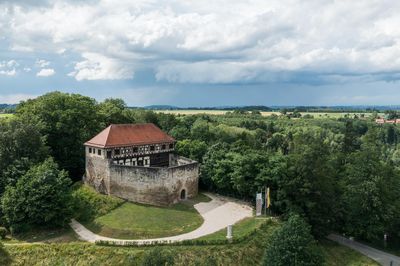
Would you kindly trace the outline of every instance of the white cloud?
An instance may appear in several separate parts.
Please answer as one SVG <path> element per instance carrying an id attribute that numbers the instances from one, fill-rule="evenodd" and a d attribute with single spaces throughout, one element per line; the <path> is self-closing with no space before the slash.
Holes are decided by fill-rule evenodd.
<path id="1" fill-rule="evenodd" d="M 39 8 L 32 6 L 28 8 L 15 4 L 0 5 L 0 35 L 5 37 L 13 50 L 23 52 L 47 51 L 56 55 L 79 54 L 83 59 L 75 65 L 70 75 L 79 80 L 116 79 L 128 79 L 133 77 L 134 71 L 140 68 L 154 69 L 157 80 L 184 83 L 197 82 L 220 83 L 261 81 L 265 82 L 289 78 L 285 73 L 313 73 L 317 75 L 375 75 L 378 79 L 381 73 L 400 73 L 400 39 L 399 20 L 400 2 L 393 0 L 383 1 L 367 0 L 363 1 L 297 0 L 242 0 L 236 1 L 220 0 L 188 2 L 184 0 L 168 1 L 147 0 L 125 1 L 98 0 L 95 5 L 81 1 L 51 1 Z M 38 64 L 42 68 L 49 66 Z"/>
<path id="2" fill-rule="evenodd" d="M 43 59 L 38 60 L 40 59 L 36 60 L 35 65 L 40 68 L 44 68 L 50 65 L 50 62 Z"/>
<path id="3" fill-rule="evenodd" d="M 17 70 L 16 69 L 19 65 L 17 61 L 13 60 L 8 60 L 10 61 L 0 61 L 0 75 L 9 76 L 14 76 L 17 74 Z"/>
<path id="4" fill-rule="evenodd" d="M 106 57 L 102 55 L 94 53 L 85 53 L 81 56 L 86 59 L 75 64 L 74 71 L 68 74 L 72 76 L 79 80 L 104 80 L 127 79 L 132 78 L 134 73 L 133 67 L 131 64 L 123 62 L 119 60 Z"/>
<path id="5" fill-rule="evenodd" d="M 44 68 L 46 69 L 41 69 L 36 75 L 36 76 L 41 77 L 46 77 L 53 76 L 55 74 L 55 70 L 50 68 Z"/>

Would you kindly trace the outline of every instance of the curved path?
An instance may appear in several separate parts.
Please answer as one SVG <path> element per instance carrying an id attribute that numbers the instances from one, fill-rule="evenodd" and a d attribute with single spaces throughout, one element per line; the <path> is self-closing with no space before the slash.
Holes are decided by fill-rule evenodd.
<path id="1" fill-rule="evenodd" d="M 170 243 L 194 239 L 211 234 L 225 228 L 229 225 L 232 225 L 241 220 L 247 217 L 251 217 L 253 212 L 251 207 L 244 203 L 225 197 L 213 194 L 204 193 L 213 200 L 209 202 L 203 202 L 193 205 L 204 219 L 203 224 L 197 229 L 188 233 L 169 237 L 151 239 L 133 240 L 128 240 L 109 238 L 95 234 L 86 228 L 76 220 L 72 219 L 70 225 L 72 229 L 76 232 L 80 239 L 94 243 L 100 240 L 113 241 L 117 244 L 135 243 L 139 245 L 150 244 L 156 242 L 170 242 Z"/>

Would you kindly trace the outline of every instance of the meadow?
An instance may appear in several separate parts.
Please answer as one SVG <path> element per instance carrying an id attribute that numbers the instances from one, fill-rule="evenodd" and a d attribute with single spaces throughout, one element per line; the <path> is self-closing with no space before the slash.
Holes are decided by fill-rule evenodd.
<path id="1" fill-rule="evenodd" d="M 1 114 L 0 112 L 0 118 L 8 118 L 14 116 L 14 114 Z"/>

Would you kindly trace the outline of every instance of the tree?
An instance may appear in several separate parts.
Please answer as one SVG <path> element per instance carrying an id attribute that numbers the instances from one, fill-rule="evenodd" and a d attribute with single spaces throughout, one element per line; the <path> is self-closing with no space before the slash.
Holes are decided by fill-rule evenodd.
<path id="1" fill-rule="evenodd" d="M 38 122 L 42 125 L 41 130 L 42 134 L 47 137 L 47 143 L 51 150 L 51 154 L 62 169 L 67 170 L 72 177 L 79 179 L 84 171 L 84 148 L 83 143 L 88 140 L 101 130 L 100 118 L 98 112 L 98 108 L 94 99 L 76 94 L 70 94 L 58 92 L 52 92 L 39 97 L 35 99 L 22 102 L 17 109 L 17 116 L 24 118 L 28 121 Z"/>
<path id="2" fill-rule="evenodd" d="M 178 153 L 179 154 L 197 161 L 202 162 L 203 157 L 204 155 L 207 151 L 208 145 L 203 141 L 195 140 L 191 140 L 185 139 L 187 140 L 178 141 L 176 145 L 176 149 Z"/>
<path id="3" fill-rule="evenodd" d="M 32 121 L 20 119 L 13 119 L 9 120 L 0 120 L 0 197 L 4 190 L 5 186 L 15 183 L 19 177 L 23 175 L 30 167 L 44 160 L 48 155 L 48 149 L 46 146 L 46 140 L 40 132 L 40 127 Z"/>
<path id="4" fill-rule="evenodd" d="M 71 215 L 70 206 L 71 201 L 70 186 L 71 181 L 68 177 L 66 172 L 58 169 L 58 165 L 51 158 L 38 165 L 33 167 L 22 177 L 18 181 L 15 186 L 8 186 L 1 200 L 1 205 L 6 223 L 10 228 L 12 232 L 24 231 L 32 227 L 54 227 L 66 225 Z"/>
<path id="5" fill-rule="evenodd" d="M 305 216 L 312 227 L 313 234 L 318 237 L 322 237 L 330 231 L 335 224 L 335 219 L 338 209 L 337 204 L 339 196 L 335 182 L 336 172 L 331 161 L 331 157 L 330 148 L 325 140 L 326 131 L 310 129 L 294 134 L 290 152 L 287 158 L 287 168 L 282 170 L 281 175 L 277 182 L 278 189 L 276 205 L 281 212 L 287 214 L 292 212 L 299 213 Z"/>
<path id="6" fill-rule="evenodd" d="M 100 118 L 102 122 L 102 128 L 104 128 L 112 124 L 128 123 L 131 122 L 129 118 L 125 115 L 124 110 L 126 109 L 126 105 L 124 101 L 122 99 L 118 99 L 108 98 L 98 105 Z"/>
<path id="7" fill-rule="evenodd" d="M 323 258 L 315 240 L 313 238 L 310 232 L 310 227 L 299 215 L 294 215 L 289 218 L 288 221 L 284 223 L 282 227 L 276 230 L 271 237 L 267 244 L 263 265 L 274 266 L 284 266 L 288 265 L 305 266 L 318 266 L 323 264 Z"/>
<path id="8" fill-rule="evenodd" d="M 400 215 L 400 201 L 398 197 L 400 193 L 400 173 L 391 163 L 381 159 L 381 149 L 384 144 L 380 141 L 377 130 L 371 129 L 363 138 L 361 148 L 362 149 L 351 154 L 350 159 L 345 166 L 345 177 L 342 181 L 343 194 L 342 199 L 342 203 L 344 211 L 344 231 L 348 234 L 368 240 L 373 240 L 381 238 L 384 233 L 389 233 L 398 234 L 398 224 L 397 220 Z"/>

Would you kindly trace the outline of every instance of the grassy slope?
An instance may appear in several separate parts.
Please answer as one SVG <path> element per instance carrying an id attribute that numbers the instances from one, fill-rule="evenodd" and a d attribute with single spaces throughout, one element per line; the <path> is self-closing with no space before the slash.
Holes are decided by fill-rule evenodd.
<path id="1" fill-rule="evenodd" d="M 258 228 L 267 220 L 263 219 L 260 219 L 253 217 L 249 218 L 246 218 L 237 223 L 238 224 L 233 225 L 233 237 L 243 237 L 247 235 L 257 228 Z M 212 234 L 199 238 L 199 240 L 222 240 L 226 239 L 227 229 L 223 229 L 213 234 Z"/>
<path id="2" fill-rule="evenodd" d="M 1 254 L 0 259 L 0 265 L 6 265 L 5 261 L 12 261 L 11 265 L 95 265 L 140 265 L 142 256 L 154 247 L 110 247 L 98 246 L 86 243 L 63 243 L 65 244 L 10 246 L 6 246 L 6 254 Z M 176 265 L 257 265 L 261 262 L 264 251 L 264 246 L 263 242 L 269 238 L 271 234 L 279 225 L 276 223 L 272 223 L 264 230 L 259 232 L 249 240 L 238 244 L 224 245 L 192 246 L 170 246 L 161 248 L 171 250 L 174 254 Z M 321 243 L 326 257 L 326 266 L 359 266 L 357 265 L 373 266 L 378 265 L 367 258 L 358 253 L 329 241 L 324 241 Z M 249 219 L 240 223 L 241 231 L 247 231 L 255 225 Z M 219 233 L 215 233 L 215 237 L 220 238 Z"/>
<path id="3" fill-rule="evenodd" d="M 328 266 L 337 266 L 341 265 L 354 266 L 378 266 L 379 264 L 357 252 L 328 240 L 326 240 L 321 242 L 321 245 L 324 251 L 325 256 L 328 258 L 326 264 Z"/>

